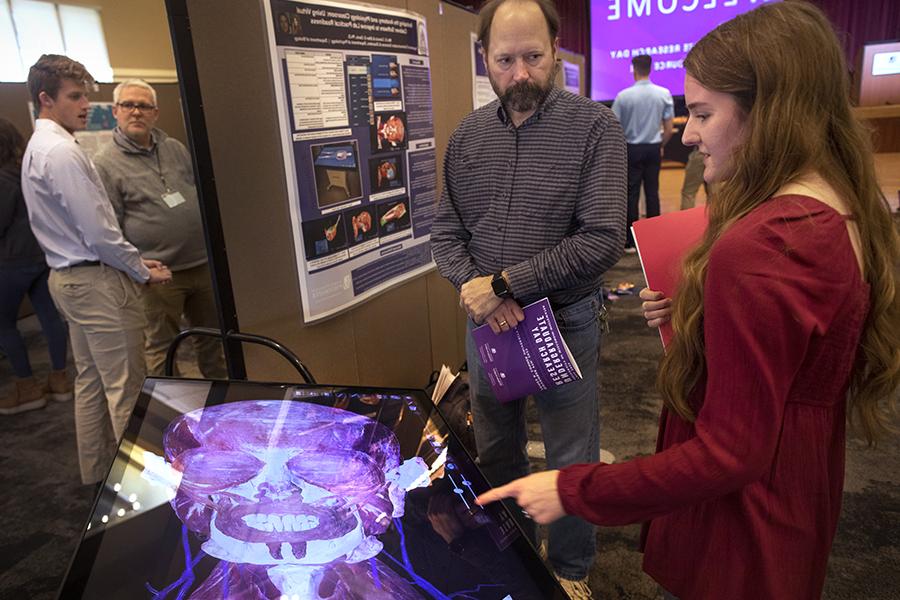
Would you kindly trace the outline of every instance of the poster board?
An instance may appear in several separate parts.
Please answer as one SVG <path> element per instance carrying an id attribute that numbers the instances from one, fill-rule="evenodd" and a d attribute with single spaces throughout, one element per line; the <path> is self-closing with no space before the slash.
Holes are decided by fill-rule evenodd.
<path id="1" fill-rule="evenodd" d="M 347 2 L 271 0 L 264 3 L 283 153 L 304 322 L 310 323 L 337 314 L 393 286 L 432 269 L 430 234 L 437 198 L 435 140 L 426 24 L 424 17 L 409 11 Z"/>
<path id="2" fill-rule="evenodd" d="M 481 48 L 481 44 L 477 38 L 477 34 L 473 32 L 469 34 L 471 39 L 472 73 L 473 105 L 473 110 L 478 109 L 498 98 L 492 87 L 482 55 Z"/>
<path id="3" fill-rule="evenodd" d="M 577 94 L 581 93 L 581 77 L 579 65 L 563 59 L 561 61 L 561 66 L 564 89 L 572 93 Z"/>

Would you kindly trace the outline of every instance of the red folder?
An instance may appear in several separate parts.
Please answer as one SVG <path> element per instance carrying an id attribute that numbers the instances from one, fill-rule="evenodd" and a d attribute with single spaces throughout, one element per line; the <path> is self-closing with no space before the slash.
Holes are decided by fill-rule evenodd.
<path id="1" fill-rule="evenodd" d="M 673 297 L 681 277 L 682 261 L 686 254 L 700 242 L 707 225 L 707 218 L 705 205 L 636 221 L 632 224 L 632 233 L 639 256 L 647 285 L 650 289 L 663 292 L 666 297 Z M 667 322 L 658 328 L 665 349 L 673 335 L 671 324 Z"/>

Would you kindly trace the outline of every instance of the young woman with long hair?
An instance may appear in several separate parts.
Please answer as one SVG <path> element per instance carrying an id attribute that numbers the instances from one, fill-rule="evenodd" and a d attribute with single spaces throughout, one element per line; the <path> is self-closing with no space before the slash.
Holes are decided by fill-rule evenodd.
<path id="1" fill-rule="evenodd" d="M 47 282 L 49 271 L 44 255 L 31 230 L 21 187 L 21 161 L 25 148 L 25 140 L 14 125 L 6 119 L 0 118 L 0 347 L 9 358 L 16 378 L 14 387 L 0 397 L 0 415 L 14 414 L 43 407 L 48 397 L 61 401 L 73 399 L 72 385 L 66 374 L 67 329 L 60 317 L 50 296 Z M 25 343 L 16 325 L 21 302 L 28 295 L 48 341 L 51 366 L 46 385 L 34 378 Z"/>
<path id="2" fill-rule="evenodd" d="M 702 241 L 685 259 L 681 284 L 672 300 L 645 289 L 645 314 L 652 326 L 671 317 L 675 335 L 660 366 L 658 384 L 664 400 L 656 455 L 613 465 L 577 465 L 524 478 L 481 496 L 482 503 L 512 496 L 537 522 L 549 522 L 569 513 L 605 526 L 644 522 L 644 569 L 668 592 L 684 599 L 820 598 L 828 557 L 840 512 L 847 420 L 871 443 L 889 429 L 900 383 L 900 296 L 897 289 L 900 242 L 887 205 L 877 185 L 868 133 L 852 115 L 844 57 L 830 24 L 818 9 L 802 1 L 767 4 L 721 25 L 698 42 L 686 58 L 685 98 L 691 115 L 682 138 L 703 155 L 705 181 L 717 184 L 708 205 L 709 226 Z"/>

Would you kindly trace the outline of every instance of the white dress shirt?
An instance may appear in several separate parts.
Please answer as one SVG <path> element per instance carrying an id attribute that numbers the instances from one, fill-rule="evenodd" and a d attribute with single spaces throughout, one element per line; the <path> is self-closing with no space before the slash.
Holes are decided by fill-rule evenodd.
<path id="1" fill-rule="evenodd" d="M 22 163 L 22 187 L 32 230 L 44 252 L 49 266 L 54 269 L 60 269 L 86 261 L 98 261 L 124 272 L 137 282 L 144 283 L 149 279 L 149 271 L 142 261 L 138 250 L 124 238 L 99 176 L 92 162 L 76 142 L 74 136 L 51 119 L 36 119 L 35 130 L 28 144 Z"/>

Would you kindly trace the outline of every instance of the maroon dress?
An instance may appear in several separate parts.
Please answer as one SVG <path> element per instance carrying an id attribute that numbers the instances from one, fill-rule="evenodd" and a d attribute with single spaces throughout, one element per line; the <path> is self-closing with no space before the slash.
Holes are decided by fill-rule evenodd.
<path id="1" fill-rule="evenodd" d="M 613 526 L 645 521 L 643 569 L 667 590 L 683 599 L 809 599 L 821 597 L 828 557 L 840 511 L 844 473 L 846 393 L 869 303 L 869 287 L 863 282 L 842 215 L 811 197 L 792 195 L 772 198 L 727 230 L 712 249 L 704 291 L 704 335 L 708 371 L 690 398 L 699 411 L 693 424 L 664 409 L 661 416 L 656 454 L 618 464 L 581 464 L 562 469 L 557 483 L 565 511 L 601 525 Z"/>

